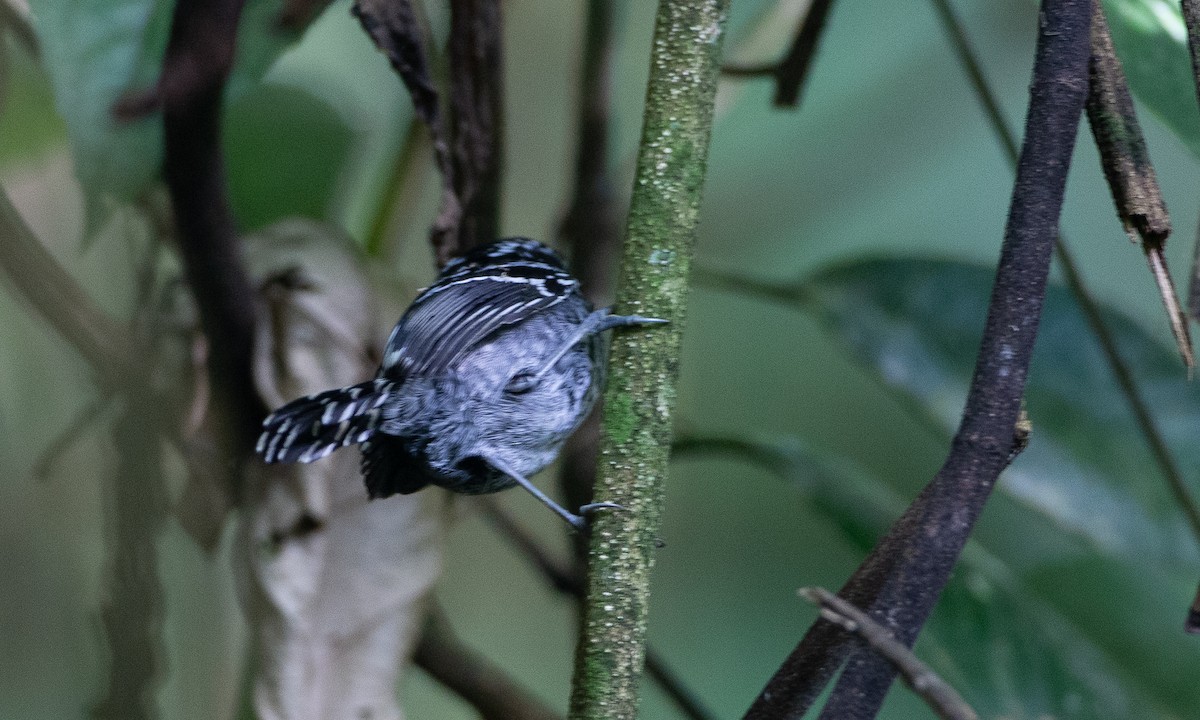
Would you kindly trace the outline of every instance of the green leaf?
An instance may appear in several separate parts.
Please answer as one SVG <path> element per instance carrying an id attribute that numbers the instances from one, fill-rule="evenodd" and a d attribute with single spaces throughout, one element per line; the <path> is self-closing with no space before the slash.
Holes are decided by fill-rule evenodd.
<path id="1" fill-rule="evenodd" d="M 65 140 L 65 127 L 54 109 L 49 84 L 38 68 L 36 61 L 22 49 L 10 43 L 5 50 L 7 57 L 0 62 L 4 67 L 0 74 L 3 85 L 0 89 L 4 96 L 0 103 L 0 137 L 5 139 L 0 145 L 0 167 L 29 161 L 48 149 L 62 144 Z"/>
<path id="2" fill-rule="evenodd" d="M 1197 548 L 1152 458 L 1108 366 L 1079 309 L 1063 287 L 1050 286 L 1026 396 L 1034 429 L 1031 444 L 1004 475 L 999 491 L 1078 540 L 1104 552 L 1170 567 L 1198 562 Z M 859 262 L 816 274 L 806 286 L 823 322 L 889 385 L 949 434 L 957 426 L 979 343 L 992 279 L 991 269 L 959 263 L 915 260 Z M 1194 441 L 1195 428 L 1200 427 L 1200 393 L 1187 377 L 1174 353 L 1122 316 L 1108 310 L 1104 314 L 1153 411 L 1168 443 L 1184 468 L 1200 467 L 1200 447 Z"/>
<path id="3" fill-rule="evenodd" d="M 1200 116 L 1189 54 L 1186 30 L 1178 0 L 1102 0 L 1115 44 L 1133 93 L 1196 155 L 1200 155 Z"/>
<path id="4" fill-rule="evenodd" d="M 32 0 L 31 5 L 42 50 L 42 60 L 52 82 L 57 110 L 66 122 L 78 176 L 87 194 L 89 208 L 99 208 L 100 195 L 128 199 L 142 190 L 158 173 L 161 125 L 158 118 L 120 125 L 110 112 L 115 101 L 126 91 L 141 89 L 153 84 L 165 45 L 171 10 L 170 2 L 145 0 Z"/>
<path id="5" fill-rule="evenodd" d="M 169 0 L 31 0 L 35 24 L 41 42 L 44 65 L 52 81 L 57 109 L 66 122 L 77 174 L 86 194 L 89 229 L 98 227 L 112 202 L 133 199 L 158 177 L 161 160 L 162 124 L 159 115 L 124 123 L 113 118 L 112 105 L 125 94 L 150 88 L 156 81 L 169 34 L 173 3 Z M 298 38 L 281 30 L 275 21 L 283 0 L 249 0 L 239 26 L 237 55 L 226 98 L 233 99 L 255 85 L 283 50 Z"/>
<path id="6" fill-rule="evenodd" d="M 979 536 L 968 543 L 960 564 L 916 646 L 916 652 L 963 695 L 982 717 L 1108 719 L 1185 716 L 1200 699 L 1200 690 L 1191 679 L 1200 651 L 1180 630 L 1181 606 L 1171 604 L 1171 595 L 1186 572 L 1177 567 L 1175 579 L 1156 572 L 1142 573 L 1133 561 L 1103 562 L 1091 554 L 1073 565 L 1089 572 L 1073 572 L 1064 564 L 1021 573 L 1011 544 L 997 541 Z M 846 461 L 790 440 L 683 437 L 674 442 L 673 458 L 732 456 L 768 470 L 798 487 L 817 513 L 840 530 L 843 537 L 865 555 L 907 502 L 883 480 Z M 989 506 L 984 521 L 1002 525 L 1008 533 L 1030 539 L 1038 519 L 1013 513 L 1011 507 Z M 808 551 L 816 556 L 829 551 L 817 544 Z M 804 568 L 820 563 L 797 559 Z M 1076 582 L 1063 582 L 1068 573 L 1076 576 Z"/>
<path id="7" fill-rule="evenodd" d="M 1167 717 L 1186 714 L 1196 698 L 1174 698 L 1159 688 L 1147 687 L 1138 676 L 1147 672 L 1173 673 L 1158 660 L 1139 667 L 1128 654 L 1111 653 L 1103 645 L 1103 629 L 1080 628 L 1068 612 L 1078 608 L 1060 609 L 1038 597 L 1030 584 L 1011 576 L 1001 562 L 979 563 L 985 552 L 976 545 L 953 582 L 949 585 L 916 648 L 917 654 L 938 669 L 944 678 L 961 691 L 981 717 L 1032 718 L 1050 717 L 1123 720 L 1138 717 Z"/>
<path id="8" fill-rule="evenodd" d="M 351 144 L 351 133 L 339 115 L 324 102 L 297 88 L 267 83 L 260 90 L 230 103 L 225 122 L 225 147 L 231 201 L 240 226 L 245 231 L 255 231 L 284 218 L 295 216 L 321 220 L 328 218 L 328 207 Z"/>
<path id="9" fill-rule="evenodd" d="M 1003 476 L 967 551 L 967 567 L 981 567 L 981 578 L 1004 592 L 999 601 L 972 587 L 967 573 L 936 616 L 928 637 L 957 669 L 946 679 L 993 688 L 983 716 L 1128 717 L 1160 715 L 1165 707 L 1184 717 L 1200 702 L 1200 689 L 1188 676 L 1200 659 L 1200 648 L 1180 631 L 1197 565 L 1196 544 L 1153 461 L 1082 314 L 1064 287 L 1049 288 L 1026 396 L 1034 429 L 1030 445 Z M 826 327 L 919 413 L 949 436 L 958 421 L 977 351 L 993 274 L 988 268 L 959 263 L 921 260 L 881 260 L 855 263 L 821 272 L 805 283 L 804 292 Z M 1168 344 L 1154 339 L 1122 315 L 1107 309 L 1103 314 L 1184 472 L 1200 467 L 1200 447 L 1193 441 L 1200 422 L 1200 396 Z M 825 504 L 833 512 L 853 516 L 853 503 Z M 1043 656 L 1057 659 L 1049 669 Z"/>

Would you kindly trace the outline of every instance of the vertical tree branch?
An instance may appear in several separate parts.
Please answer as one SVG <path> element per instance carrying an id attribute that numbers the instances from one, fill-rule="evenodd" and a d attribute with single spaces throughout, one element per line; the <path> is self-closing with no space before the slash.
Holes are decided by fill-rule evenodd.
<path id="1" fill-rule="evenodd" d="M 711 130 L 713 104 L 726 9 L 726 0 L 661 0 L 656 21 L 643 130 L 617 301 L 617 311 L 662 317 L 673 321 L 667 328 L 622 333 L 615 339 L 605 405 L 601 471 L 596 490 L 597 498 L 620 503 L 626 510 L 596 516 L 591 537 L 588 595 L 584 610 L 584 635 L 579 645 L 570 712 L 572 718 L 634 718 L 637 712 L 639 676 L 643 665 L 649 578 L 661 512 L 663 489 L 668 463 L 671 410 L 673 406 L 689 270 Z"/>
<path id="2" fill-rule="evenodd" d="M 158 717 L 153 691 L 159 680 L 164 649 L 162 645 L 163 593 L 158 574 L 157 540 L 167 518 L 167 500 L 162 474 L 159 433 L 149 431 L 147 420 L 155 415 L 145 376 L 140 373 L 134 378 L 127 378 L 125 404 L 112 432 L 119 460 L 111 472 L 110 498 L 112 503 L 109 548 L 111 568 L 107 575 L 107 591 L 100 615 L 108 644 L 109 662 L 108 680 L 104 695 L 92 711 L 97 720 L 140 720 Z"/>
<path id="3" fill-rule="evenodd" d="M 1020 443 L 1017 427 L 1027 372 L 1035 341 L 1071 154 L 1087 91 L 1091 4 L 1090 0 L 1044 0 L 1026 129 L 1006 231 L 983 339 L 962 420 L 945 464 L 838 594 L 893 630 L 897 639 L 911 646 L 937 600 L 996 479 Z M 748 718 L 782 718 L 802 715 L 844 660 L 850 647 L 844 634 L 819 619 L 746 714 Z M 822 713 L 823 718 L 874 718 L 895 676 L 895 668 L 867 651 L 855 651 Z"/>
<path id="4" fill-rule="evenodd" d="M 451 26 L 448 52 L 450 68 L 448 150 L 448 164 L 443 169 L 446 179 L 441 212 L 435 222 L 431 238 L 439 266 L 476 245 L 497 239 L 503 146 L 502 19 L 498 0 L 451 0 Z"/>
<path id="5" fill-rule="evenodd" d="M 256 293 L 242 261 L 237 234 L 229 202 L 220 143 L 220 129 L 223 91 L 233 60 L 238 22 L 244 0 L 180 0 L 176 6 L 159 86 L 164 114 L 164 173 L 174 209 L 185 276 L 195 297 L 208 346 L 208 365 L 220 440 L 229 457 L 239 457 L 250 450 L 265 411 L 254 387 L 251 364 L 255 315 Z"/>

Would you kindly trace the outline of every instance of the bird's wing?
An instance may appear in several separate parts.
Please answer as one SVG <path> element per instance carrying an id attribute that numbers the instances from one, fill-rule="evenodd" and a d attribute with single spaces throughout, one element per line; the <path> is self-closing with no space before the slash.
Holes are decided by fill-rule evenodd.
<path id="1" fill-rule="evenodd" d="M 578 293 L 577 281 L 560 268 L 540 263 L 522 263 L 496 266 L 472 267 L 446 276 L 419 295 L 392 332 L 385 351 L 382 372 L 388 376 L 438 375 L 451 368 L 461 356 L 497 330 L 515 324 L 558 304 Z"/>

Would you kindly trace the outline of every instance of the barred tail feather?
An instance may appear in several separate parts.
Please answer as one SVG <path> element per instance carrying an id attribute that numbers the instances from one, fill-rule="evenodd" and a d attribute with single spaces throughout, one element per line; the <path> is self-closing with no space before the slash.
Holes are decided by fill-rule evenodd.
<path id="1" fill-rule="evenodd" d="M 358 385 L 323 392 L 298 399 L 280 408 L 266 418 L 263 432 L 257 442 L 256 451 L 267 463 L 286 462 L 313 462 L 344 446 L 365 442 L 374 432 L 382 420 L 382 407 L 390 397 L 395 386 L 391 381 L 378 378 Z"/>

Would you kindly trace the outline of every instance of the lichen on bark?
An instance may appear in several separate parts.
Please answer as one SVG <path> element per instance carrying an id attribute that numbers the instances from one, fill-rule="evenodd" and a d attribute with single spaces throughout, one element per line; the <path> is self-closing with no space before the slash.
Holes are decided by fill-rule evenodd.
<path id="1" fill-rule="evenodd" d="M 637 716 L 638 683 L 643 663 L 650 574 L 656 547 L 670 443 L 670 419 L 674 401 L 691 257 L 705 172 L 727 0 L 661 0 L 656 21 L 643 127 L 615 312 L 666 318 L 671 324 L 621 332 L 613 340 L 596 500 L 618 502 L 626 510 L 596 515 L 593 522 L 587 595 L 570 712 L 571 719 L 630 718 Z"/>

